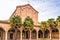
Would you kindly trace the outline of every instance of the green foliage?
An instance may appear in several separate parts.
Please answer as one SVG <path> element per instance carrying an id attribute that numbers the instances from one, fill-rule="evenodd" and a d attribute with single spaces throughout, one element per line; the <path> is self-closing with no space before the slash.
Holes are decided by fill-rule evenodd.
<path id="1" fill-rule="evenodd" d="M 28 17 L 26 18 L 25 19 L 23 26 L 24 24 L 24 28 L 31 29 L 33 29 L 34 25 L 34 23 L 32 19 L 33 18 Z"/>
<path id="2" fill-rule="evenodd" d="M 51 28 L 53 30 L 54 28 L 55 30 L 58 25 L 60 28 L 60 16 L 58 16 L 58 19 L 57 17 L 56 22 L 53 18 L 49 19 L 47 20 L 49 21 L 42 21 L 40 24 L 40 29 L 43 33 L 43 38 L 40 40 L 48 40 L 44 38 L 44 30 L 45 32 L 47 28 Z"/>
<path id="3" fill-rule="evenodd" d="M 59 22 L 60 22 L 60 16 L 58 16 L 59 17 L 55 20 Z"/>
<path id="4" fill-rule="evenodd" d="M 42 21 L 40 27 L 41 31 L 45 32 L 44 31 L 49 27 L 46 26 L 46 22 L 44 21 Z"/>
<path id="5" fill-rule="evenodd" d="M 59 26 L 60 28 L 60 16 L 58 16 L 57 20 L 56 18 L 57 26 Z"/>
<path id="6" fill-rule="evenodd" d="M 10 25 L 15 28 L 21 27 L 22 24 L 21 17 L 17 15 L 18 16 L 12 16 L 14 17 L 10 18 Z"/>
<path id="7" fill-rule="evenodd" d="M 56 24 L 56 23 L 52 17 L 50 20 L 49 18 L 47 22 L 48 24 L 51 28 L 55 28 Z"/>

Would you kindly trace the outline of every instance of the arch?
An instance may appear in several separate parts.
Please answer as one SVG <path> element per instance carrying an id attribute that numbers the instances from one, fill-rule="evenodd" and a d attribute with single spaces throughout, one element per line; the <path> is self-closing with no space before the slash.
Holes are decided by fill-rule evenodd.
<path id="1" fill-rule="evenodd" d="M 14 34 L 16 33 L 14 28 L 10 28 L 8 31 L 8 40 L 15 40 L 15 36 L 16 36 L 16 40 L 20 40 L 20 30 L 17 30 L 17 35 Z"/>
<path id="2" fill-rule="evenodd" d="M 43 34 L 41 30 L 39 30 L 38 33 L 38 38 L 43 38 Z"/>
<path id="3" fill-rule="evenodd" d="M 37 33 L 35 29 L 33 30 L 32 31 L 31 35 L 32 39 L 36 39 L 37 37 Z"/>
<path id="4" fill-rule="evenodd" d="M 13 28 L 11 28 L 7 31 L 10 32 L 15 32 L 15 29 Z"/>
<path id="5" fill-rule="evenodd" d="M 17 32 L 17 40 L 18 38 L 20 40 L 21 36 L 20 38 L 20 33 L 21 33 L 19 29 Z"/>
<path id="6" fill-rule="evenodd" d="M 20 34 L 21 33 L 19 29 L 17 32 L 17 40 L 20 40 L 21 37 Z"/>
<path id="7" fill-rule="evenodd" d="M 14 36 L 15 30 L 14 28 L 10 28 L 8 31 L 8 40 L 14 40 Z"/>
<path id="8" fill-rule="evenodd" d="M 46 31 L 44 33 L 44 38 L 49 38 L 50 37 L 50 33 L 48 29 L 46 29 Z"/>
<path id="9" fill-rule="evenodd" d="M 56 28 L 52 30 L 52 38 L 55 39 L 59 39 L 59 30 Z"/>
<path id="10" fill-rule="evenodd" d="M 5 32 L 4 28 L 0 27 L 0 31 L 1 30 Z"/>
<path id="11" fill-rule="evenodd" d="M 28 30 L 24 30 L 23 29 L 22 34 L 23 39 L 29 39 L 30 35 L 30 31 Z"/>
<path id="12" fill-rule="evenodd" d="M 5 30 L 2 28 L 0 28 L 0 40 L 4 40 L 5 38 Z"/>

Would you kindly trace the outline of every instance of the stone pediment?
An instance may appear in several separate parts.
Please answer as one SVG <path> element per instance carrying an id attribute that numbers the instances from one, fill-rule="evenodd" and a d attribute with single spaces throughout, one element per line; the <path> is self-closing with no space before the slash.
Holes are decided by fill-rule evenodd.
<path id="1" fill-rule="evenodd" d="M 17 6 L 15 10 L 11 16 L 10 18 L 14 16 L 14 15 L 17 16 L 15 15 L 21 16 L 22 20 L 23 23 L 24 21 L 24 19 L 28 16 L 33 19 L 34 23 L 34 24 L 38 23 L 38 11 L 35 10 L 30 4 L 26 4 L 26 5 Z"/>
<path id="2" fill-rule="evenodd" d="M 39 12 L 35 10 L 30 4 L 25 4 L 27 5 L 21 5 L 16 7 L 15 11 L 13 12 L 10 18 L 15 15 L 19 15 L 20 14 L 16 13 L 18 11 L 22 11 L 18 9 L 22 9 L 23 10 L 27 8 L 34 12 L 38 12 L 37 13 Z M 27 9 L 27 11 L 28 11 L 28 10 Z M 21 12 L 19 12 L 19 13 L 20 13 Z"/>

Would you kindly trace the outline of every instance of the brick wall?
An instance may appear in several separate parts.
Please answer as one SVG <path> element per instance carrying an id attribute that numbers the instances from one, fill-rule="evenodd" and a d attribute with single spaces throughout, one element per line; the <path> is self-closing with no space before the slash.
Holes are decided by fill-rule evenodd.
<path id="1" fill-rule="evenodd" d="M 15 11 L 14 12 L 12 16 L 17 15 L 21 16 L 22 20 L 23 23 L 24 21 L 24 19 L 28 16 L 33 19 L 35 25 L 38 24 L 38 13 L 35 9 L 34 10 L 32 6 L 28 4 L 29 5 L 17 6 Z"/>

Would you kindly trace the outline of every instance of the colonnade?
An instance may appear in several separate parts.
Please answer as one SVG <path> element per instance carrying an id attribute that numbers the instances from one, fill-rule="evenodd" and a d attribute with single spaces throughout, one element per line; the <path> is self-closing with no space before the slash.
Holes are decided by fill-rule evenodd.
<path id="1" fill-rule="evenodd" d="M 41 30 L 37 30 L 33 29 L 35 30 L 30 31 L 32 30 L 23 31 L 25 30 L 18 30 L 17 33 L 17 40 L 41 40 L 39 39 L 43 38 L 43 32 Z M 6 31 L 1 28 L 0 29 L 0 40 L 15 40 L 15 30 L 14 30 L 10 31 L 12 30 Z M 53 30 L 52 31 L 47 29 L 44 33 L 44 38 L 46 38 L 50 40 L 53 39 L 51 40 L 55 39 L 60 40 L 60 30 L 57 29 Z"/>

